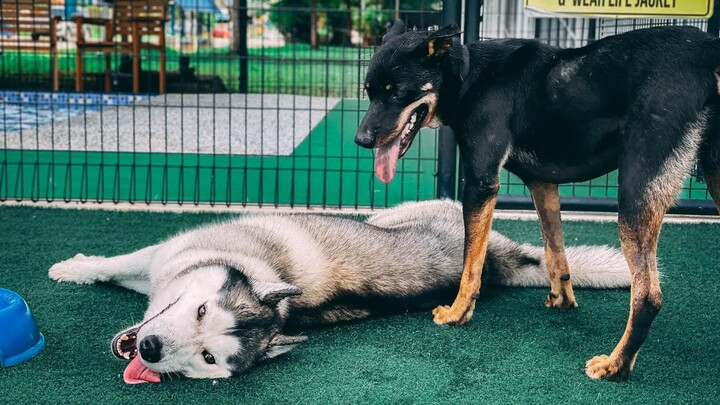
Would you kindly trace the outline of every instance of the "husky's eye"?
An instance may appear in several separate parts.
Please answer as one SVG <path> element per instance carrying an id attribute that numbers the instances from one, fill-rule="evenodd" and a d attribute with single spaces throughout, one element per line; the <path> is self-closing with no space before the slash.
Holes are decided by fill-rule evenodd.
<path id="1" fill-rule="evenodd" d="M 202 354 L 204 359 L 207 364 L 215 364 L 215 360 L 214 356 L 210 354 L 207 350 L 203 350 Z"/>
<path id="2" fill-rule="evenodd" d="M 207 309 L 205 303 L 198 308 L 197 317 L 197 319 L 200 320 L 206 313 Z"/>

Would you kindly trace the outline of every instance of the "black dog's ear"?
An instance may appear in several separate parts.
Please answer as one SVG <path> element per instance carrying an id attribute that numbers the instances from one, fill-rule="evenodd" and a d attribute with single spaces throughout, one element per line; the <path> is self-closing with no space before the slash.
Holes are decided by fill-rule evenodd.
<path id="1" fill-rule="evenodd" d="M 267 305 L 276 305 L 283 299 L 288 297 L 301 295 L 302 291 L 299 287 L 283 282 L 274 282 L 262 281 L 249 279 L 254 294 L 258 297 L 259 301 Z"/>
<path id="2" fill-rule="evenodd" d="M 445 55 L 452 47 L 454 38 L 460 36 L 461 32 L 459 27 L 455 24 L 451 24 L 429 34 L 427 40 L 427 57 L 440 57 Z"/>
<path id="3" fill-rule="evenodd" d="M 393 38 L 403 34 L 406 30 L 406 26 L 402 20 L 396 20 L 393 24 L 388 30 L 386 34 L 382 37 L 382 43 L 384 44 Z"/>
<path id="4" fill-rule="evenodd" d="M 265 354 L 266 359 L 273 358 L 285 353 L 293 349 L 297 344 L 305 342 L 309 339 L 305 336 L 288 336 L 280 334 L 276 334 L 271 340 L 268 344 Z"/>

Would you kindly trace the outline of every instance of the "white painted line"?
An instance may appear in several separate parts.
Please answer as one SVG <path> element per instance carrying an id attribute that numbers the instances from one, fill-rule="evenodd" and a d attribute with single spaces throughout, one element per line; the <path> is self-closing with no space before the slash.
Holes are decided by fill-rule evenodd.
<path id="1" fill-rule="evenodd" d="M 313 207 L 309 208 L 299 205 L 292 208 L 288 206 L 275 207 L 270 204 L 264 207 L 235 205 L 227 206 L 223 203 L 212 206 L 206 204 L 198 206 L 191 204 L 178 205 L 173 203 L 168 205 L 139 203 L 131 204 L 125 202 L 121 203 L 73 202 L 55 202 L 7 201 L 0 203 L 0 207 L 7 206 L 19 206 L 81 210 L 85 209 L 115 211 L 156 212 L 191 213 L 239 213 L 268 214 L 285 213 L 358 214 L 366 215 L 380 212 L 382 208 L 377 209 L 346 207 L 342 208 L 332 207 L 325 208 Z M 610 213 L 564 211 L 561 218 L 565 221 L 608 222 L 617 222 L 617 213 Z M 720 223 L 720 216 L 688 215 L 667 214 L 664 219 L 664 223 Z M 493 218 L 507 220 L 537 221 L 537 216 L 534 211 L 522 210 L 496 210 Z"/>

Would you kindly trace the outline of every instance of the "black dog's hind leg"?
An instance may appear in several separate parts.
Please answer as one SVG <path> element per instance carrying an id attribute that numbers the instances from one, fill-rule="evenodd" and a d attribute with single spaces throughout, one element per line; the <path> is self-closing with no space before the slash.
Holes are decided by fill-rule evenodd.
<path id="1" fill-rule="evenodd" d="M 714 173 L 710 173 L 704 172 L 704 175 L 707 186 L 708 191 L 711 196 L 714 203 L 719 214 L 720 212 L 720 172 Z"/>
<path id="2" fill-rule="evenodd" d="M 564 242 L 560 209 L 560 201 L 558 191 L 558 185 L 547 183 L 532 183 L 528 185 L 539 217 L 544 241 L 545 259 L 545 264 L 550 278 L 551 290 L 546 299 L 546 306 L 560 308 L 576 308 L 577 304 L 570 279 L 570 271 L 564 248 Z"/>
<path id="3" fill-rule="evenodd" d="M 697 155 L 706 115 L 701 113 L 691 118 L 677 118 L 669 122 L 691 122 L 684 127 L 664 124 L 648 112 L 634 114 L 643 118 L 627 124 L 619 165 L 618 222 L 622 248 L 632 274 L 631 299 L 629 316 L 623 336 L 610 355 L 597 356 L 587 361 L 585 371 L 588 376 L 595 379 L 623 380 L 627 377 L 634 365 L 638 352 L 648 335 L 652 323 L 662 304 L 662 296 L 657 268 L 657 243 L 664 215 L 676 196 Z"/>
<path id="4" fill-rule="evenodd" d="M 720 108 L 716 108 L 716 112 L 710 117 L 710 121 L 707 129 L 705 132 L 705 139 L 700 152 L 700 161 L 708 191 L 719 213 L 720 213 L 720 115 Z"/>

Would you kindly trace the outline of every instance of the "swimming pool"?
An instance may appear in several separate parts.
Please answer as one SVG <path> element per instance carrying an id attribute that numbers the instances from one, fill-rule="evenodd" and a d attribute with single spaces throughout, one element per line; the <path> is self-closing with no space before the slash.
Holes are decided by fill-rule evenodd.
<path id="1" fill-rule="evenodd" d="M 76 116 L 99 111 L 107 106 L 127 105 L 139 101 L 148 100 L 149 96 L 136 95 L 114 94 L 70 93 L 38 92 L 0 91 L 0 132 L 16 132 L 56 122 L 64 121 Z"/>

